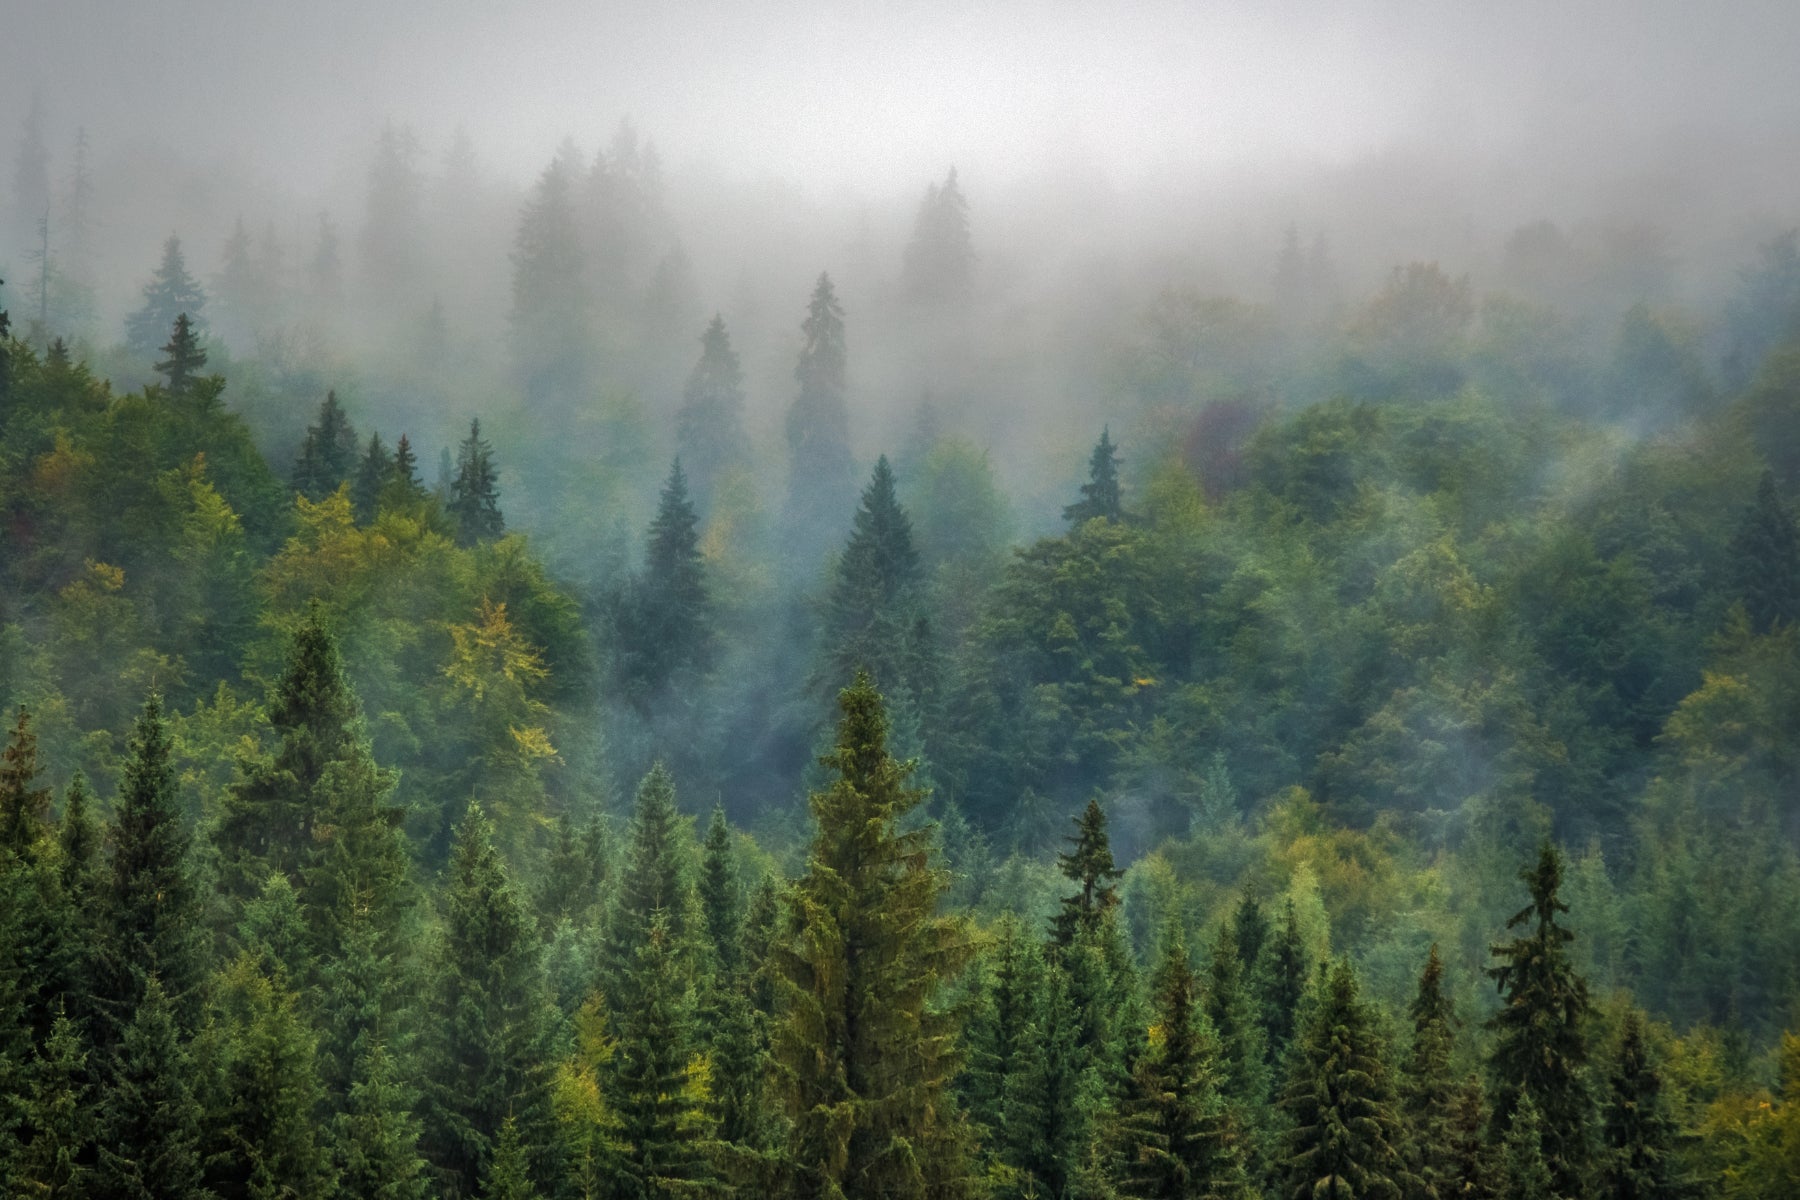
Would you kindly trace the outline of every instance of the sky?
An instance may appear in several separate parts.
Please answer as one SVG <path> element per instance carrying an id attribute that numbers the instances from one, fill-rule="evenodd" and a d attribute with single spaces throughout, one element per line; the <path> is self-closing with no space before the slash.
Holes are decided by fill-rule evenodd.
<path id="1" fill-rule="evenodd" d="M 1612 157 L 1653 156 L 1660 144 L 1730 144 L 1745 163 L 1791 148 L 1800 113 L 1800 77 L 1789 60 L 1800 39 L 1800 5 L 1744 0 L 1705 5 L 1661 0 L 1488 4 L 1351 0 L 1345 3 L 1043 0 L 795 0 L 761 3 L 714 0 L 308 0 L 5 0 L 0 11 L 0 125 L 40 94 L 56 131 L 82 125 L 117 139 L 153 139 L 244 161 L 282 187 L 304 188 L 389 120 L 413 125 L 430 143 L 463 126 L 497 172 L 527 179 L 565 136 L 593 146 L 626 114 L 654 137 L 675 170 L 700 165 L 743 179 L 775 179 L 816 193 L 909 191 L 952 161 L 1004 187 L 1074 163 L 1127 190 L 1301 164 L 1333 166 L 1421 144 L 1467 163 L 1533 163 L 1548 171 L 1591 172 Z"/>

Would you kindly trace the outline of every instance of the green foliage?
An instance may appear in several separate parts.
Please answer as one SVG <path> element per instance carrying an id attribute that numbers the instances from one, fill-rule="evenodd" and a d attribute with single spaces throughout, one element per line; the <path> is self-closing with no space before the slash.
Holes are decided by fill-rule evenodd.
<path id="1" fill-rule="evenodd" d="M 181 317 L 198 322 L 206 306 L 206 295 L 187 269 L 179 238 L 171 235 L 164 244 L 162 259 L 151 280 L 143 289 L 143 306 L 131 315 L 126 322 L 127 343 L 133 351 L 146 359 L 152 355 Z"/>
<path id="2" fill-rule="evenodd" d="M 1625 1013 L 1616 1060 L 1609 1078 L 1602 1123 L 1598 1194 L 1610 1200 L 1662 1200 L 1683 1194 L 1686 1189 L 1677 1186 L 1673 1157 L 1678 1138 L 1677 1126 L 1667 1110 L 1661 1074 L 1651 1060 L 1640 1013 L 1633 1008 Z"/>
<path id="3" fill-rule="evenodd" d="M 311 501 L 318 501 L 333 493 L 352 476 L 356 466 L 356 441 L 354 431 L 333 390 L 328 392 L 314 423 L 308 428 L 290 476 L 293 490 Z"/>
<path id="4" fill-rule="evenodd" d="M 1062 515 L 1073 527 L 1096 519 L 1117 522 L 1123 518 L 1117 460 L 1117 447 L 1110 441 L 1110 428 L 1103 428 L 1102 437 L 1093 450 L 1089 466 L 1089 481 L 1080 487 L 1081 499 L 1065 508 Z"/>
<path id="5" fill-rule="evenodd" d="M 374 1042 L 358 1060 L 350 1088 L 347 1108 L 336 1117 L 331 1130 L 333 1161 L 341 1193 L 376 1200 L 423 1200 L 431 1194 L 425 1164 L 418 1151 L 419 1128 L 409 1109 L 409 1091 L 400 1079 L 394 1058 L 383 1045 Z"/>
<path id="6" fill-rule="evenodd" d="M 662 910 L 654 910 L 615 1010 L 619 1038 L 612 1065 L 611 1092 L 618 1116 L 624 1178 L 616 1182 L 620 1194 L 638 1200 L 661 1200 L 688 1192 L 710 1175 L 703 1151 L 711 1132 L 696 1104 L 691 1074 L 695 1048 L 692 990 L 673 947 L 670 927 Z"/>
<path id="7" fill-rule="evenodd" d="M 686 382 L 682 405 L 676 415 L 678 457 L 686 463 L 697 507 L 708 510 L 726 473 L 741 466 L 748 457 L 748 444 L 743 425 L 744 398 L 742 370 L 722 318 L 716 314 L 702 335 L 700 356 Z"/>
<path id="8" fill-rule="evenodd" d="M 866 670 L 890 698 L 903 695 L 915 702 L 928 696 L 935 681 L 930 663 L 930 633 L 920 591 L 922 577 L 919 555 L 914 544 L 910 519 L 898 500 L 893 472 L 885 456 L 879 459 L 854 518 L 851 535 L 838 559 L 826 613 L 825 677 L 837 679 Z"/>
<path id="9" fill-rule="evenodd" d="M 819 275 L 802 328 L 804 343 L 794 371 L 799 390 L 786 415 L 785 430 L 789 456 L 789 487 L 784 514 L 787 524 L 810 545 L 823 545 L 823 533 L 836 521 L 840 503 L 849 495 L 852 468 L 847 407 L 847 350 L 843 312 L 828 274 Z"/>
<path id="10" fill-rule="evenodd" d="M 660 499 L 657 514 L 648 531 L 644 572 L 619 600 L 615 623 L 615 652 L 620 680 L 639 704 L 648 706 L 671 690 L 692 688 L 711 661 L 714 641 L 713 608 L 699 547 L 698 518 L 690 498 L 679 458 L 672 465 Z"/>
<path id="11" fill-rule="evenodd" d="M 458 544 L 466 547 L 497 538 L 504 532 L 505 522 L 498 505 L 497 473 L 491 447 L 481 435 L 479 419 L 472 419 L 468 437 L 459 445 L 455 474 L 445 509 L 454 522 Z"/>
<path id="12" fill-rule="evenodd" d="M 1094 936 L 1105 918 L 1119 903 L 1116 881 L 1121 873 L 1115 868 L 1106 830 L 1105 815 L 1097 799 L 1090 799 L 1085 809 L 1075 820 L 1076 834 L 1068 839 L 1072 844 L 1070 851 L 1058 855 L 1058 864 L 1064 876 L 1079 886 L 1079 891 L 1064 897 L 1053 924 L 1053 942 L 1062 949 L 1072 946 L 1080 935 Z"/>
<path id="13" fill-rule="evenodd" d="M 192 1060 L 179 1035 L 175 1010 L 158 977 L 152 974 L 144 981 L 140 999 L 125 1026 L 106 1083 L 100 1107 L 96 1191 L 121 1200 L 201 1200 L 210 1194 L 203 1190 L 199 1146 L 203 1114 L 194 1092 Z"/>
<path id="14" fill-rule="evenodd" d="M 199 337 L 187 312 L 182 312 L 175 319 L 169 341 L 161 348 L 165 358 L 156 364 L 156 372 L 164 376 L 167 393 L 172 397 L 185 398 L 197 380 L 201 369 L 208 363 L 207 355 L 200 346 Z"/>
<path id="15" fill-rule="evenodd" d="M 1758 485 L 1756 499 L 1744 515 L 1731 546 L 1736 591 L 1756 633 L 1766 633 L 1776 626 L 1791 624 L 1800 614 L 1800 532 L 1780 497 L 1772 472 L 1765 471 Z"/>

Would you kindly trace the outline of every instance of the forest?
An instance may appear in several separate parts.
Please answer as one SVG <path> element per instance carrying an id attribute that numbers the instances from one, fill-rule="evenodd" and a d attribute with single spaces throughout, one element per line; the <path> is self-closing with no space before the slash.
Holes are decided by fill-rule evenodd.
<path id="1" fill-rule="evenodd" d="M 1792 1200 L 1800 1178 L 1800 213 L 1686 231 L 1602 212 L 1512 218 L 1451 243 L 1429 230 L 1357 237 L 1370 198 L 1189 247 L 1169 231 L 1029 257 L 1044 228 L 947 165 L 856 220 L 674 170 L 630 120 L 588 149 L 570 139 L 517 186 L 457 135 L 434 167 L 414 129 L 392 122 L 354 149 L 356 180 L 335 212 L 196 160 L 137 158 L 0 95 L 0 121 L 19 131 L 0 264 L 0 1187 L 7 1197 L 191 1200 L 658 1200 L 769 1196 L 809 1200 Z"/>

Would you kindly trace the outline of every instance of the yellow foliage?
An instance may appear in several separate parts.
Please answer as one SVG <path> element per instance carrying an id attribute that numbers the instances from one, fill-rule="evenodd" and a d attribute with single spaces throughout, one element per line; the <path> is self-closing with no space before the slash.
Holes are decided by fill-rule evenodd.
<path id="1" fill-rule="evenodd" d="M 33 466 L 30 489 L 43 494 L 55 494 L 70 490 L 78 483 L 80 474 L 93 464 L 94 458 L 91 453 L 75 448 L 66 430 L 60 428 L 55 431 L 53 448 L 38 458 Z"/>
<path id="2" fill-rule="evenodd" d="M 501 681 L 519 688 L 545 680 L 549 673 L 540 653 L 518 634 L 507 616 L 505 602 L 496 604 L 484 597 L 480 603 L 477 621 L 472 623 L 454 624 L 449 627 L 453 645 L 451 662 L 444 668 L 444 674 L 479 702 Z"/>

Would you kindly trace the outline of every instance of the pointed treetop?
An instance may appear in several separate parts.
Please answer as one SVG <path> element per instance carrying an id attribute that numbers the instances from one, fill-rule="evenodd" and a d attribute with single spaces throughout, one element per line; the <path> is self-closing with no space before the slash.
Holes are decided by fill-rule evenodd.
<path id="1" fill-rule="evenodd" d="M 0 754 L 0 853 L 9 852 L 21 860 L 26 859 L 49 828 L 50 808 L 50 790 L 33 786 L 39 770 L 36 733 L 31 729 L 30 713 L 23 704 L 17 707 L 14 726 L 4 752 Z"/>
<path id="2" fill-rule="evenodd" d="M 1067 948 L 1076 941 L 1078 934 L 1091 931 L 1119 901 L 1115 882 L 1122 873 L 1115 868 L 1106 830 L 1105 816 L 1097 798 L 1091 798 L 1083 812 L 1075 818 L 1076 833 L 1067 839 L 1073 844 L 1071 850 L 1058 856 L 1058 865 L 1065 877 L 1081 885 L 1079 891 L 1063 899 L 1061 911 L 1054 918 L 1054 940 L 1059 947 Z"/>
<path id="3" fill-rule="evenodd" d="M 1079 526 L 1091 520 L 1102 519 L 1115 522 L 1121 520 L 1123 515 L 1117 466 L 1117 448 L 1110 440 L 1109 428 L 1103 427 L 1102 437 L 1095 447 L 1090 458 L 1090 480 L 1080 488 L 1082 499 L 1064 509 L 1064 518 L 1074 526 Z"/>

